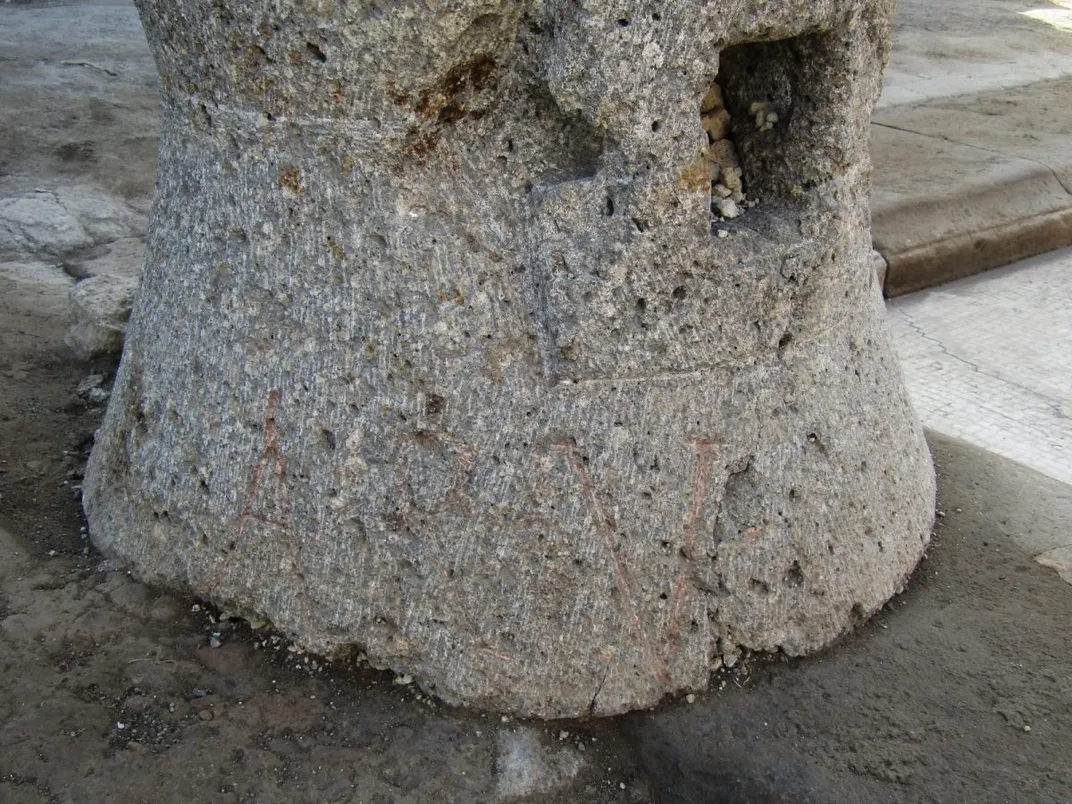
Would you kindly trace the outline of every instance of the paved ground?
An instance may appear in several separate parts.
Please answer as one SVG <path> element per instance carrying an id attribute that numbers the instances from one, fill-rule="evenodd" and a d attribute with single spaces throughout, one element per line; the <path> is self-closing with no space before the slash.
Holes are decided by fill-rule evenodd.
<path id="1" fill-rule="evenodd" d="M 884 92 L 872 123 L 872 149 L 874 165 L 873 230 L 875 246 L 888 263 L 885 286 L 887 298 L 929 287 L 1072 244 L 1072 90 L 1072 0 L 941 0 L 901 0 Z"/>
<path id="2" fill-rule="evenodd" d="M 1013 88 L 1072 74 L 1072 2 L 1068 0 L 899 0 L 894 35 L 894 50 L 886 73 L 885 86 L 880 108 L 966 94 Z"/>
<path id="3" fill-rule="evenodd" d="M 926 427 L 957 437 L 1027 465 L 1058 480 L 1072 483 L 1072 248 L 889 301 L 889 321 L 913 399 Z"/>
<path id="4" fill-rule="evenodd" d="M 1068 0 L 942 0 L 902 0 L 884 94 L 873 124 L 875 241 L 891 262 L 888 296 L 1007 264 L 1002 268 L 889 301 L 889 321 L 912 395 L 926 425 L 1032 467 L 1064 483 L 1072 483 L 1072 248 L 1016 262 L 1021 257 L 1072 244 L 1072 67 L 1072 2 Z"/>

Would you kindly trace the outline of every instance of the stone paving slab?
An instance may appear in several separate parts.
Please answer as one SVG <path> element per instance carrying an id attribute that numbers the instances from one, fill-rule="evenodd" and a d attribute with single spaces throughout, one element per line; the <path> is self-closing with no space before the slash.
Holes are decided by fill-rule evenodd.
<path id="1" fill-rule="evenodd" d="M 1072 77 L 1023 86 L 1013 91 L 1000 90 L 953 98 L 941 98 L 918 104 L 880 109 L 872 119 L 873 180 L 873 241 L 888 266 L 884 288 L 887 298 L 930 287 L 1072 244 L 1072 95 Z"/>
<path id="2" fill-rule="evenodd" d="M 925 426 L 956 437 L 1023 464 L 1067 484 L 1072 484 L 1072 282 L 1072 249 L 1067 249 L 893 300 L 887 303 L 888 320 L 911 398 Z M 1061 545 L 1036 545 L 1038 554 Z"/>
<path id="3" fill-rule="evenodd" d="M 873 123 L 913 131 L 923 135 L 959 143 L 1006 157 L 1017 157 L 1037 163 L 1039 167 L 1050 170 L 1066 189 L 1072 189 L 1072 107 L 1072 75 L 1053 80 L 1035 83 L 1005 91 L 990 91 L 955 97 L 935 99 L 927 102 L 890 109 L 879 109 L 873 116 Z"/>
<path id="4" fill-rule="evenodd" d="M 1072 74 L 1072 4 L 1067 0 L 898 0 L 894 28 L 894 46 L 885 75 L 885 88 L 878 107 L 891 107 L 968 94 L 1015 88 Z"/>

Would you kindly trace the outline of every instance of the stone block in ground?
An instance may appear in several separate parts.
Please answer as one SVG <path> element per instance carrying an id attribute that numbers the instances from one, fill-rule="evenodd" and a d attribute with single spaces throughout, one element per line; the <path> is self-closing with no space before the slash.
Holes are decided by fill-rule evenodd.
<path id="1" fill-rule="evenodd" d="M 335 5 L 329 22 L 297 3 L 233 4 L 233 27 L 219 26 L 195 8 L 148 0 L 139 6 L 164 75 L 166 129 L 146 268 L 115 389 L 87 471 L 84 501 L 95 543 L 145 580 L 193 589 L 229 610 L 272 622 L 308 649 L 336 655 L 356 650 L 452 703 L 543 717 L 614 714 L 705 686 L 712 667 L 747 650 L 802 654 L 829 645 L 900 590 L 929 539 L 934 493 L 931 461 L 884 332 L 867 227 L 867 121 L 877 93 L 889 3 L 663 3 L 658 13 L 623 16 L 610 6 L 552 2 L 531 9 L 525 22 L 516 6 L 461 3 L 429 12 L 418 35 L 402 15 L 368 16 L 363 7 Z M 713 231 L 711 168 L 700 103 L 719 84 L 750 207 Z M 181 56 L 193 40 L 220 63 L 211 74 Z M 247 56 L 263 47 L 271 83 Z M 761 127 L 750 110 L 766 97 Z"/>
<path id="2" fill-rule="evenodd" d="M 76 256 L 72 256 L 62 261 L 63 271 L 77 280 L 81 280 L 103 274 L 115 276 L 136 278 L 140 277 L 145 255 L 145 237 L 128 237 L 99 246 Z"/>
<path id="3" fill-rule="evenodd" d="M 103 274 L 81 281 L 71 289 L 70 323 L 63 341 L 79 359 L 85 360 L 112 355 L 118 355 L 122 350 L 128 321 L 138 287 L 138 278 L 122 277 Z"/>
<path id="4" fill-rule="evenodd" d="M 1072 584 L 1072 543 L 1035 555 L 1035 561 L 1042 565 L 1055 570 L 1066 583 Z"/>
<path id="5" fill-rule="evenodd" d="M 496 792 L 500 799 L 511 800 L 541 794 L 552 794 L 570 786 L 585 765 L 584 756 L 572 744 L 562 741 L 556 744 L 544 733 L 528 726 L 519 726 L 512 729 L 504 729 L 499 732 L 496 763 Z"/>
<path id="6" fill-rule="evenodd" d="M 92 187 L 75 185 L 51 189 L 29 189 L 0 198 L 0 254 L 60 257 L 143 232 L 145 228 L 145 218 L 118 199 Z"/>

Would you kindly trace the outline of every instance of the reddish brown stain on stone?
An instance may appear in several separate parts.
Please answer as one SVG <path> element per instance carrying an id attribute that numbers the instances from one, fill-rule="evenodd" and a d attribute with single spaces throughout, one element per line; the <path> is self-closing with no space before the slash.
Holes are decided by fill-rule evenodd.
<path id="1" fill-rule="evenodd" d="M 398 89 L 394 81 L 388 81 L 386 87 L 386 94 L 393 104 L 399 107 L 405 107 L 409 105 L 410 99 L 408 95 Z"/>
<path id="2" fill-rule="evenodd" d="M 280 171 L 279 176 L 279 186 L 297 195 L 304 195 L 306 191 L 301 179 L 301 173 L 296 169 L 288 169 Z"/>
<path id="3" fill-rule="evenodd" d="M 428 90 L 422 96 L 415 109 L 422 117 L 435 119 L 439 124 L 451 124 L 464 119 L 474 112 L 468 106 L 466 96 L 481 92 L 494 85 L 494 76 L 498 64 L 493 58 L 485 54 L 481 54 L 452 68 Z"/>

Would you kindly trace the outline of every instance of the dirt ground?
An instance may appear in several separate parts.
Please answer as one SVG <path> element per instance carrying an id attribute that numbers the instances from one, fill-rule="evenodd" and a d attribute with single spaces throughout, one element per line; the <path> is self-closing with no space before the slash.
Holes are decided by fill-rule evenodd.
<path id="1" fill-rule="evenodd" d="M 934 436 L 943 514 L 931 550 L 905 592 L 842 644 L 804 661 L 776 661 L 757 656 L 713 678 L 709 694 L 609 721 L 535 723 L 443 707 L 406 680 L 356 664 L 331 665 L 297 651 L 280 635 L 225 618 L 203 601 L 141 585 L 94 551 L 81 516 L 78 483 L 104 400 L 78 386 L 91 374 L 110 376 L 115 364 L 79 362 L 64 344 L 69 292 L 77 279 L 99 273 L 136 274 L 150 200 L 158 125 L 153 68 L 132 7 L 126 2 L 0 4 L 0 800 L 7 802 L 470 802 L 481 801 L 642 802 L 909 801 L 1068 802 L 1072 792 L 1072 587 L 1031 559 L 1038 544 L 1072 539 L 1072 489 L 958 442 Z"/>

